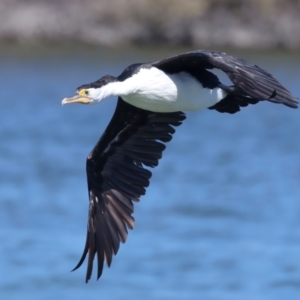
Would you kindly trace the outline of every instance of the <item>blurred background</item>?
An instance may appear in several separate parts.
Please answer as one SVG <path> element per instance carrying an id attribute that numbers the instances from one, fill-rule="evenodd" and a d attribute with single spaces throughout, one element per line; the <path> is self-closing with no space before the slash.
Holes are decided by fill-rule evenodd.
<path id="1" fill-rule="evenodd" d="M 114 259 L 110 269 L 105 268 L 101 279 L 97 282 L 95 276 L 85 285 L 85 265 L 74 273 L 69 273 L 81 256 L 85 240 L 88 204 L 85 168 L 85 159 L 105 129 L 114 111 L 116 99 L 110 99 L 94 107 L 77 105 L 61 107 L 61 99 L 73 95 L 77 86 L 94 81 L 106 74 L 118 76 L 127 65 L 137 62 L 157 60 L 176 54 L 197 49 L 213 49 L 242 57 L 268 70 L 299 99 L 300 93 L 300 0 L 254 0 L 250 1 L 220 0 L 113 0 L 107 1 L 51 0 L 0 0 L 0 227 L 0 299 L 92 299 L 96 297 L 114 299 L 297 299 L 300 292 L 300 169 L 299 110 L 265 102 L 244 108 L 236 115 L 222 114 L 208 110 L 187 114 L 187 120 L 178 128 L 151 180 L 147 193 L 135 207 L 136 226 Z"/>
<path id="2" fill-rule="evenodd" d="M 90 0 L 86 1 L 80 0 L 0 0 L 0 39 L 12 42 L 33 42 L 37 40 L 63 42 L 72 41 L 108 46 L 143 45 L 147 46 L 155 44 L 171 46 L 194 45 L 192 46 L 219 47 L 266 48 L 271 47 L 298 48 L 300 44 L 300 7 L 299 0 L 146 0 L 114 0 L 106 1 Z"/>

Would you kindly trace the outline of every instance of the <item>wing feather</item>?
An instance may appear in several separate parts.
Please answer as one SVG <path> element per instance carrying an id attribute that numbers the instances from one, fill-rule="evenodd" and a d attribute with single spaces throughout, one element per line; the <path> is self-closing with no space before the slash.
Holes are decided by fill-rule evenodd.
<path id="1" fill-rule="evenodd" d="M 225 72 L 234 85 L 234 86 L 232 91 L 240 96 L 244 97 L 244 103 L 247 99 L 266 100 L 277 103 L 281 103 L 292 108 L 297 108 L 298 104 L 298 100 L 269 73 L 261 68 L 242 59 L 219 52 L 213 51 L 200 50 L 190 52 L 175 56 L 159 61 L 153 63 L 154 66 L 166 72 L 175 73 L 184 71 L 188 72 L 200 80 L 204 87 L 212 88 L 217 87 L 220 83 L 215 75 L 206 70 L 208 72 L 203 74 L 203 69 L 211 69 L 216 68 Z M 234 100 L 234 97 L 229 98 L 234 101 L 233 105 L 238 105 L 238 101 Z M 226 106 L 228 108 L 228 102 Z"/>
<path id="2" fill-rule="evenodd" d="M 128 233 L 127 229 L 133 229 L 135 220 L 132 216 L 134 210 L 133 201 L 139 201 L 140 196 L 145 194 L 145 189 L 149 184 L 151 173 L 145 166 L 150 167 L 156 166 L 165 148 L 164 143 L 170 141 L 175 131 L 174 126 L 179 126 L 186 117 L 182 112 L 168 113 L 155 113 L 139 109 L 125 102 L 119 98 L 116 110 L 111 121 L 103 135 L 87 159 L 87 175 L 89 195 L 89 211 L 86 242 L 81 258 L 74 270 L 80 267 L 88 254 L 86 282 L 91 278 L 94 258 L 97 254 L 97 279 L 101 276 L 105 260 L 110 267 L 113 256 L 117 254 L 120 244 L 126 241 Z"/>

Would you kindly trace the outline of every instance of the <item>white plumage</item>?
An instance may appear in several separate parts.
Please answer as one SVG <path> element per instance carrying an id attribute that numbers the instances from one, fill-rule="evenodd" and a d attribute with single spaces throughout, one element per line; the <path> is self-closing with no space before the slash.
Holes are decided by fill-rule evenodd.
<path id="1" fill-rule="evenodd" d="M 226 96 L 226 92 L 219 88 L 209 89 L 204 89 L 198 81 L 192 76 L 186 72 L 182 72 L 174 74 L 168 74 L 154 67 L 147 69 L 142 69 L 131 77 L 122 82 L 114 83 L 119 86 L 122 86 L 119 94 L 124 100 L 130 104 L 140 108 L 156 112 L 164 112 L 187 111 L 201 110 L 214 105 Z M 127 86 L 127 90 L 122 88 Z"/>

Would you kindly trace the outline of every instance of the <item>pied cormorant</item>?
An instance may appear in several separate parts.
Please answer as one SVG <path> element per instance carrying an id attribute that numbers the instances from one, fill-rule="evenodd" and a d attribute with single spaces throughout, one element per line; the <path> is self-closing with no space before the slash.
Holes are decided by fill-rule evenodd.
<path id="1" fill-rule="evenodd" d="M 102 275 L 104 261 L 110 266 L 114 255 L 118 252 L 120 242 L 125 243 L 127 236 L 127 228 L 133 229 L 134 225 L 132 214 L 134 210 L 133 201 L 139 201 L 140 197 L 145 194 L 145 189 L 149 184 L 151 173 L 146 167 L 156 167 L 165 147 L 165 143 L 170 141 L 175 131 L 174 126 L 179 126 L 185 118 L 183 111 L 193 111 L 207 108 L 216 110 L 220 112 L 235 113 L 242 107 L 264 100 L 283 104 L 292 108 L 297 108 L 298 100 L 270 74 L 261 68 L 242 59 L 214 51 L 193 51 L 150 63 L 139 63 L 129 66 L 117 77 L 107 75 L 92 83 L 83 85 L 78 88 L 74 97 L 63 99 L 62 104 L 77 103 L 91 104 L 97 103 L 110 96 L 118 96 L 118 101 L 113 117 L 104 133 L 92 151 L 88 156 L 86 166 L 89 197 L 89 206 L 87 230 L 87 235 L 83 255 L 74 270 L 80 267 L 88 253 L 86 282 L 91 278 L 94 258 L 97 254 L 97 280 Z M 226 85 L 220 82 L 218 77 L 208 70 L 215 68 L 222 70 L 229 78 L 234 85 Z"/>

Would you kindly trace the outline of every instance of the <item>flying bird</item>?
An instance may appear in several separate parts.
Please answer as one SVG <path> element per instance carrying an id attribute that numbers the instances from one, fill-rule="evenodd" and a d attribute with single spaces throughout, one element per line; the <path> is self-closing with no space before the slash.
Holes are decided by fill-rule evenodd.
<path id="1" fill-rule="evenodd" d="M 297 108 L 298 100 L 269 73 L 257 66 L 239 58 L 215 51 L 204 51 L 200 50 L 185 53 L 158 61 L 147 63 L 137 63 L 129 66 L 117 77 L 107 75 L 92 83 L 83 85 L 77 88 L 75 96 L 63 99 L 62 104 L 77 103 L 90 104 L 97 103 L 110 96 L 118 96 L 118 101 L 114 114 L 108 126 L 92 151 L 87 158 L 86 166 L 89 200 L 89 206 L 86 241 L 81 259 L 74 270 L 80 267 L 88 254 L 86 282 L 91 278 L 94 258 L 97 255 L 97 280 L 101 276 L 105 260 L 110 267 L 113 256 L 117 254 L 121 242 L 125 242 L 128 234 L 127 229 L 134 229 L 134 219 L 132 215 L 134 209 L 133 202 L 139 201 L 140 197 L 145 194 L 145 189 L 149 184 L 151 173 L 147 167 L 156 167 L 162 155 L 166 143 L 170 141 L 175 131 L 174 127 L 179 126 L 185 118 L 183 111 L 193 111 L 207 108 L 232 114 L 238 112 L 240 108 L 266 100 L 276 103 L 280 103 L 292 108 Z M 219 69 L 225 73 L 233 84 L 225 86 L 211 70 Z"/>

